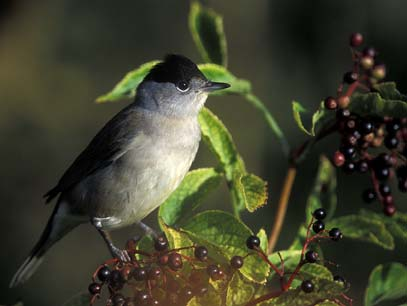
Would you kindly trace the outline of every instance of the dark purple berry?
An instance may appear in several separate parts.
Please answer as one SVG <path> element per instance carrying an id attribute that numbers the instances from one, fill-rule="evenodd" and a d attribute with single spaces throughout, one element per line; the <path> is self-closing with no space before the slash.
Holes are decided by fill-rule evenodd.
<path id="1" fill-rule="evenodd" d="M 387 196 L 391 194 L 391 189 L 389 185 L 387 184 L 382 183 L 381 185 L 380 183 L 379 190 L 381 195 L 383 196 Z"/>
<path id="2" fill-rule="evenodd" d="M 208 256 L 208 251 L 206 247 L 202 246 L 198 246 L 197 248 L 196 246 L 194 253 L 195 257 L 201 261 L 206 261 Z"/>
<path id="3" fill-rule="evenodd" d="M 376 55 L 376 50 L 372 47 L 367 47 L 363 49 L 363 54 L 364 56 L 368 56 L 374 58 L 377 54 Z"/>
<path id="4" fill-rule="evenodd" d="M 395 134 L 399 129 L 400 131 L 401 126 L 399 121 L 398 120 L 394 120 L 389 122 L 386 124 L 386 130 L 391 134 Z"/>
<path id="5" fill-rule="evenodd" d="M 367 121 L 365 121 L 360 124 L 360 130 L 363 135 L 364 135 L 368 134 L 372 132 L 374 128 L 374 126 L 371 122 Z"/>
<path id="6" fill-rule="evenodd" d="M 230 265 L 235 269 L 239 269 L 243 266 L 244 262 L 243 257 L 239 256 L 233 256 L 230 261 Z"/>
<path id="7" fill-rule="evenodd" d="M 183 268 L 183 263 L 181 255 L 178 253 L 171 253 L 168 258 L 168 265 L 172 270 L 177 271 Z"/>
<path id="8" fill-rule="evenodd" d="M 352 119 L 348 119 L 347 121 L 346 119 L 345 125 L 345 129 L 349 131 L 353 132 L 356 127 L 356 121 Z M 359 137 L 358 137 L 356 138 L 361 138 Z M 359 131 L 358 133 L 360 134 Z"/>
<path id="9" fill-rule="evenodd" d="M 111 273 L 110 269 L 107 267 L 105 266 L 101 268 L 98 271 L 97 275 L 98 279 L 102 282 L 106 282 L 109 278 Z"/>
<path id="10" fill-rule="evenodd" d="M 125 304 L 125 300 L 124 296 L 118 293 L 116 293 L 112 298 L 113 306 L 123 306 L 124 302 Z"/>
<path id="11" fill-rule="evenodd" d="M 343 81 L 348 84 L 351 84 L 357 81 L 359 76 L 357 76 L 359 75 L 355 72 L 350 71 L 350 72 L 345 73 L 343 77 Z"/>
<path id="12" fill-rule="evenodd" d="M 356 151 L 355 147 L 351 146 L 345 146 L 341 147 L 340 151 L 344 154 L 345 158 L 346 159 L 350 159 L 354 157 L 356 153 Z"/>
<path id="13" fill-rule="evenodd" d="M 187 286 L 188 287 L 183 288 L 181 294 L 184 300 L 185 301 L 189 301 L 194 295 L 193 289 L 191 287 Z"/>
<path id="14" fill-rule="evenodd" d="M 318 220 L 322 220 L 326 217 L 327 213 L 325 209 L 323 208 L 320 208 L 316 209 L 313 213 L 314 218 Z"/>
<path id="15" fill-rule="evenodd" d="M 152 280 L 156 280 L 160 278 L 162 273 L 161 269 L 158 267 L 152 267 L 148 272 L 148 279 Z"/>
<path id="16" fill-rule="evenodd" d="M 165 236 L 160 236 L 154 240 L 154 246 L 155 250 L 159 251 L 163 251 L 167 249 L 168 247 L 168 241 Z"/>
<path id="17" fill-rule="evenodd" d="M 147 270 L 146 269 L 141 267 L 138 267 L 134 269 L 133 274 L 133 278 L 137 281 L 143 281 L 147 280 L 148 276 Z"/>
<path id="18" fill-rule="evenodd" d="M 342 120 L 348 118 L 351 114 L 349 109 L 338 109 L 336 112 L 336 117 L 338 120 Z"/>
<path id="19" fill-rule="evenodd" d="M 305 257 L 306 262 L 311 263 L 315 263 L 318 259 L 319 256 L 317 252 L 311 250 L 306 252 Z"/>
<path id="20" fill-rule="evenodd" d="M 97 283 L 91 283 L 88 288 L 88 289 L 90 293 L 90 294 L 94 295 L 96 294 L 100 294 L 101 290 L 101 285 Z"/>
<path id="21" fill-rule="evenodd" d="M 392 195 L 387 195 L 383 197 L 383 201 L 382 199 L 384 205 L 387 206 L 394 206 L 394 200 Z"/>
<path id="22" fill-rule="evenodd" d="M 367 161 L 363 160 L 362 160 L 357 163 L 357 170 L 361 173 L 366 173 L 369 169 L 369 165 Z"/>
<path id="23" fill-rule="evenodd" d="M 327 97 L 324 101 L 324 105 L 326 109 L 331 110 L 333 110 L 337 108 L 338 106 L 338 104 L 336 100 L 332 97 Z"/>
<path id="24" fill-rule="evenodd" d="M 389 206 L 384 206 L 383 211 L 385 215 L 390 217 L 394 215 L 396 211 L 396 207 L 393 205 L 387 205 Z"/>
<path id="25" fill-rule="evenodd" d="M 208 275 L 212 278 L 210 279 L 214 279 L 216 278 L 218 273 L 219 273 L 219 269 L 217 265 L 212 264 L 207 266 L 207 271 Z"/>
<path id="26" fill-rule="evenodd" d="M 364 202 L 368 203 L 372 203 L 376 198 L 376 191 L 375 193 L 374 189 L 369 188 L 369 189 L 364 190 L 362 196 Z"/>
<path id="27" fill-rule="evenodd" d="M 342 167 L 344 171 L 346 174 L 350 174 L 354 173 L 354 172 L 356 169 L 356 164 L 353 162 L 347 162 L 342 166 L 344 167 Z"/>
<path id="28" fill-rule="evenodd" d="M 259 247 L 260 245 L 260 240 L 257 236 L 251 235 L 251 237 L 250 235 L 246 241 L 246 244 L 249 249 L 254 249 Z"/>
<path id="29" fill-rule="evenodd" d="M 329 235 L 333 241 L 338 241 L 342 239 L 343 238 L 343 234 L 341 233 L 340 229 L 336 228 L 332 228 L 329 232 Z"/>
<path id="30" fill-rule="evenodd" d="M 351 34 L 349 43 L 351 47 L 356 47 L 360 46 L 363 42 L 363 37 L 361 33 L 354 33 L 352 34 Z"/>
<path id="31" fill-rule="evenodd" d="M 110 275 L 109 282 L 110 286 L 111 286 L 114 288 L 118 289 L 122 287 L 124 282 L 123 276 L 119 270 L 113 270 Z"/>
<path id="32" fill-rule="evenodd" d="M 385 145 L 389 150 L 397 148 L 398 144 L 399 144 L 399 140 L 395 136 L 387 135 L 389 136 L 385 137 L 384 142 Z"/>
<path id="33" fill-rule="evenodd" d="M 144 291 L 140 291 L 136 293 L 135 300 L 137 305 L 148 305 L 148 304 L 150 300 L 150 296 L 148 292 Z"/>
<path id="34" fill-rule="evenodd" d="M 390 175 L 390 169 L 386 167 L 377 167 L 379 168 L 375 169 L 375 174 L 377 178 L 378 179 L 382 181 L 388 179 Z"/>
<path id="35" fill-rule="evenodd" d="M 320 220 L 316 220 L 313 224 L 312 228 L 315 233 L 318 233 L 324 230 L 325 228 L 325 224 Z"/>
<path id="36" fill-rule="evenodd" d="M 309 280 L 304 280 L 301 285 L 301 288 L 303 292 L 308 293 L 312 292 L 314 290 L 314 286 L 312 282 Z"/>

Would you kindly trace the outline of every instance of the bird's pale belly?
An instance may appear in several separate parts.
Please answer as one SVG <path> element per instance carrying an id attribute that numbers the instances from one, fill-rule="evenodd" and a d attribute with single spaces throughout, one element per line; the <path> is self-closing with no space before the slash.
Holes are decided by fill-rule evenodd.
<path id="1" fill-rule="evenodd" d="M 84 216 L 100 218 L 102 225 L 105 229 L 111 229 L 123 227 L 140 221 L 165 201 L 172 192 L 177 188 L 188 171 L 195 156 L 197 146 L 182 154 L 178 152 L 168 152 L 162 156 L 147 155 L 143 157 L 137 156 L 135 162 L 128 162 L 131 155 L 98 172 L 96 175 L 90 176 L 77 186 L 72 192 L 70 201 L 72 214 Z"/>

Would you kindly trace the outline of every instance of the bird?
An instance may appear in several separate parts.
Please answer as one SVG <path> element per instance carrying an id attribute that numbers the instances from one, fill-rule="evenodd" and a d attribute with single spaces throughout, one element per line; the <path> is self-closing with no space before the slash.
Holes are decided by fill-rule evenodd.
<path id="1" fill-rule="evenodd" d="M 44 195 L 46 203 L 56 199 L 56 204 L 41 236 L 29 255 L 14 275 L 10 283 L 11 288 L 23 284 L 31 277 L 43 260 L 45 254 L 54 244 L 79 225 L 88 222 L 96 228 L 105 241 L 112 256 L 123 261 L 130 260 L 127 252 L 115 246 L 108 232 L 137 223 L 147 232 L 151 229 L 141 221 L 165 201 L 168 197 L 179 185 L 189 170 L 198 150 L 201 137 L 198 115 L 210 92 L 231 87 L 226 83 L 216 82 L 208 80 L 193 61 L 182 55 L 169 54 L 161 61 L 152 67 L 137 88 L 134 100 L 108 121 L 67 169 L 54 188 Z"/>

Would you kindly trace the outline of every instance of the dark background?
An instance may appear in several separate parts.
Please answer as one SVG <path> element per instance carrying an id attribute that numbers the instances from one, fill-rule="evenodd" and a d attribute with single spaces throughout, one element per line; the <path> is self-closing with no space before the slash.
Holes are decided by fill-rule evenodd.
<path id="1" fill-rule="evenodd" d="M 187 26 L 189 1 L 83 1 L 79 0 L 9 1 L 1 0 L 0 6 L 0 203 L 2 244 L 0 255 L 0 303 L 10 304 L 20 297 L 29 305 L 61 305 L 68 297 L 87 287 L 92 270 L 109 255 L 104 244 L 94 229 L 85 225 L 73 232 L 51 250 L 39 270 L 29 282 L 20 288 L 9 291 L 8 284 L 12 276 L 38 238 L 52 210 L 52 205 L 44 206 L 42 196 L 59 178 L 65 169 L 104 123 L 124 106 L 126 102 L 97 105 L 93 102 L 97 96 L 109 90 L 129 70 L 147 61 L 160 58 L 168 52 L 183 53 L 199 63 L 199 58 Z M 229 48 L 229 69 L 237 75 L 251 80 L 256 94 L 263 99 L 280 124 L 293 145 L 297 145 L 305 138 L 292 121 L 291 100 L 299 100 L 310 109 L 315 109 L 324 96 L 334 94 L 343 72 L 349 69 L 350 61 L 347 43 L 350 32 L 361 31 L 369 44 L 374 44 L 388 68 L 388 79 L 397 81 L 401 91 L 407 92 L 407 59 L 406 20 L 407 1 L 250 1 L 240 0 L 204 1 L 223 15 Z M 287 164 L 277 142 L 258 113 L 239 97 L 210 98 L 207 105 L 219 115 L 231 131 L 249 170 L 268 180 L 270 188 L 269 205 L 253 215 L 245 214 L 245 220 L 256 230 L 261 227 L 270 228 Z M 396 252 L 385 251 L 371 245 L 346 241 L 328 246 L 327 255 L 329 259 L 342 265 L 339 272 L 352 282 L 350 294 L 360 306 L 369 271 L 378 263 L 396 260 L 404 262 L 407 254 L 406 245 L 397 240 Z M 304 215 L 304 204 L 314 178 L 319 153 L 333 152 L 339 141 L 332 138 L 322 143 L 300 168 L 284 229 L 278 245 L 279 249 L 286 248 L 291 242 Z M 338 175 L 339 215 L 358 211 L 363 205 L 359 193 L 369 184 L 366 177 Z M 209 198 L 204 207 L 229 208 L 227 194 L 224 189 Z M 214 160 L 203 145 L 193 167 L 213 164 Z M 135 229 L 117 231 L 115 238 L 122 243 Z M 407 211 L 406 198 L 398 198 L 400 210 Z M 153 215 L 148 221 L 154 225 L 155 219 Z"/>

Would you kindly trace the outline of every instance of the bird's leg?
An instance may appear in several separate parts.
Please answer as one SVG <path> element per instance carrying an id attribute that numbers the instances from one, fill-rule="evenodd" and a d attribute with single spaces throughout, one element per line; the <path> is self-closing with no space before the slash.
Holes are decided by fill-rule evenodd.
<path id="1" fill-rule="evenodd" d="M 94 217 L 91 221 L 92 223 L 98 231 L 106 243 L 113 257 L 120 259 L 122 261 L 127 262 L 132 260 L 126 250 L 123 250 L 118 248 L 114 245 L 110 235 L 107 231 L 103 230 L 102 227 L 101 221 Z"/>
<path id="2" fill-rule="evenodd" d="M 159 236 L 159 234 L 153 229 L 144 223 L 142 222 L 137 222 L 136 224 L 143 232 L 143 234 L 133 236 L 132 240 L 133 240 L 136 242 L 140 241 L 144 234 L 145 235 L 150 236 L 154 239 L 157 239 Z"/>

